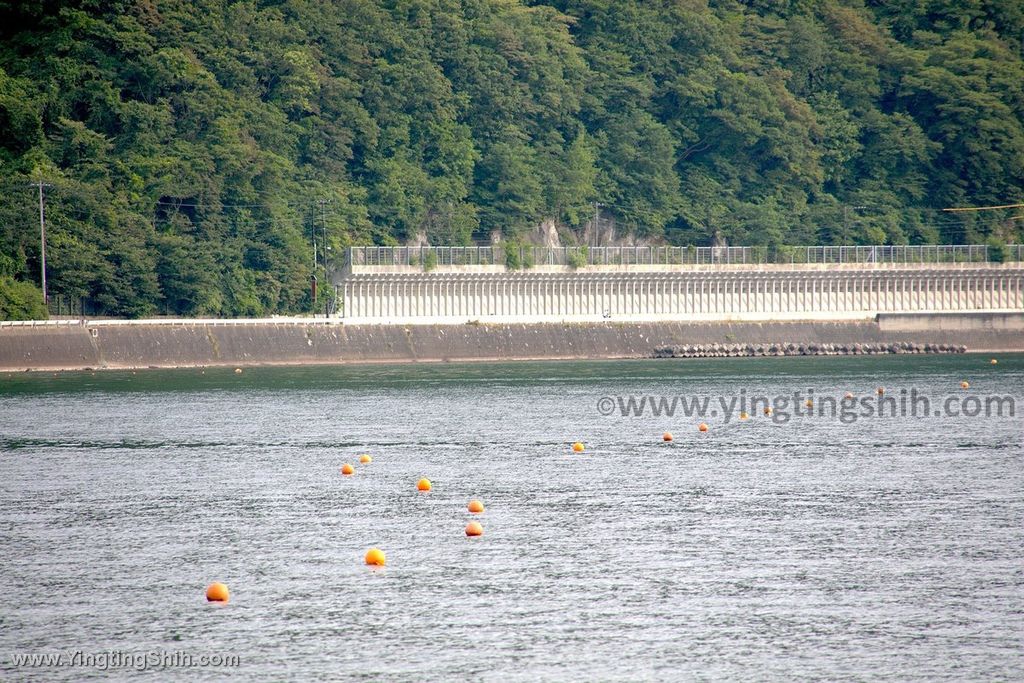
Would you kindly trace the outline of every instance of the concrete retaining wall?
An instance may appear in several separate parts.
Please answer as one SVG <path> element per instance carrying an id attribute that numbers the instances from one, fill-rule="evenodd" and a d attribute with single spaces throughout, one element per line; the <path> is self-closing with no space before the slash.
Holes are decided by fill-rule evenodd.
<path id="1" fill-rule="evenodd" d="M 914 331 L 987 332 L 995 331 L 1016 333 L 1024 338 L 1024 313 L 989 312 L 984 314 L 975 315 L 967 314 L 938 316 L 920 313 L 888 314 L 877 316 L 881 331 Z"/>
<path id="2" fill-rule="evenodd" d="M 881 316 L 875 321 L 819 322 L 699 322 L 447 325 L 358 325 L 318 322 L 247 321 L 234 324 L 133 322 L 129 324 L 93 323 L 27 326 L 0 325 L 0 370 L 159 367 L 226 365 L 544 359 L 615 358 L 649 357 L 657 347 L 687 344 L 742 343 L 821 343 L 844 344 L 899 342 L 965 345 L 969 351 L 1024 351 L 1024 314 L 973 314 L 927 315 L 927 322 L 918 316 Z"/>
<path id="3" fill-rule="evenodd" d="M 808 320 L 865 320 L 882 313 L 997 311 L 1019 312 L 1024 309 L 1024 268 L 1015 264 L 1002 264 L 834 265 L 647 266 L 639 270 L 594 266 L 573 271 L 562 267 L 557 272 L 540 268 L 517 272 L 448 270 L 416 273 L 398 266 L 391 271 L 353 272 L 338 282 L 344 303 L 343 316 L 353 324 L 420 324 L 576 322 L 745 321 L 769 319 Z M 480 270 L 495 266 L 473 266 Z"/>

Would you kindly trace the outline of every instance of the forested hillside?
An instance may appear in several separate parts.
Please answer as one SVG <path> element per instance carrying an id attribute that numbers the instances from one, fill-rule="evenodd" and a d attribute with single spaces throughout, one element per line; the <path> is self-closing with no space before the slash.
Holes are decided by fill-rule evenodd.
<path id="1" fill-rule="evenodd" d="M 437 245 L 523 237 L 545 219 L 556 220 L 566 241 L 578 240 L 600 202 L 604 216 L 643 240 L 676 244 L 760 244 L 972 242 L 1020 240 L 1023 210 L 949 215 L 942 207 L 1024 202 L 1024 4 L 1017 0 L 710 0 L 465 0 L 117 1 L 58 2 L 10 0 L 0 5 L 0 315 L 17 315 L 27 284 L 39 282 L 38 181 L 45 181 L 50 292 L 88 299 L 105 314 L 257 315 L 308 310 L 313 231 L 326 236 L 333 255 L 347 244 L 396 244 L 424 238 Z"/>

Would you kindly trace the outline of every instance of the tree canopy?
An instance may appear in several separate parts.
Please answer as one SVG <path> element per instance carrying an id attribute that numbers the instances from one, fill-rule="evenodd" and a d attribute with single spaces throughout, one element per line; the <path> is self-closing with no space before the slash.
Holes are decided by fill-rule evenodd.
<path id="1" fill-rule="evenodd" d="M 552 219 L 568 241 L 580 239 L 599 202 L 603 215 L 640 240 L 678 244 L 832 244 L 1021 241 L 1024 210 L 948 215 L 942 207 L 1024 202 L 1024 6 L 1017 0 L 422 0 L 132 0 L 59 2 L 0 0 L 0 315 L 26 315 L 26 288 L 39 283 L 38 191 L 30 183 L 45 181 L 50 292 L 88 300 L 107 315 L 259 315 L 310 310 L 309 276 L 349 244 L 469 244 L 500 235 L 517 240 Z"/>

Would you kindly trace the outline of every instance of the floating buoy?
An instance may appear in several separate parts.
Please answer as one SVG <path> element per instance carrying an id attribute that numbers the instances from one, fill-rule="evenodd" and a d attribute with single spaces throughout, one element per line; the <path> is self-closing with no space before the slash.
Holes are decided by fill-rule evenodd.
<path id="1" fill-rule="evenodd" d="M 583 452 L 585 449 L 584 444 L 580 442 L 576 442 L 572 444 L 572 450 L 575 452 Z"/>
<path id="2" fill-rule="evenodd" d="M 359 461 L 362 464 L 368 464 L 372 462 L 372 457 L 368 454 L 364 454 L 360 456 Z"/>
<path id="3" fill-rule="evenodd" d="M 366 565 L 377 566 L 384 566 L 386 563 L 386 557 L 384 552 L 378 548 L 371 548 L 366 552 L 364 560 Z"/>
<path id="4" fill-rule="evenodd" d="M 235 374 L 240 374 L 243 372 L 242 368 L 237 368 L 237 366 L 234 370 Z"/>
<path id="5" fill-rule="evenodd" d="M 884 387 L 878 387 L 876 391 L 876 393 L 880 396 L 884 394 L 886 392 L 885 391 Z"/>
<path id="6" fill-rule="evenodd" d="M 698 428 L 700 432 L 707 432 L 708 430 L 708 425 L 705 423 L 700 423 L 699 427 Z"/>
<path id="7" fill-rule="evenodd" d="M 483 527 L 477 522 L 474 521 L 469 523 L 466 527 L 465 531 L 466 535 L 472 537 L 479 536 L 483 535 Z"/>
<path id="8" fill-rule="evenodd" d="M 770 416 L 772 414 L 772 410 L 771 407 L 765 407 L 763 410 L 763 414 L 766 416 Z"/>
<path id="9" fill-rule="evenodd" d="M 960 383 L 960 387 L 963 389 L 968 389 L 970 385 L 969 384 L 967 381 L 963 381 Z"/>
<path id="10" fill-rule="evenodd" d="M 843 397 L 847 400 L 851 400 L 854 399 L 854 395 L 850 392 L 846 392 L 845 396 Z"/>
<path id="11" fill-rule="evenodd" d="M 467 508 L 469 512 L 474 513 L 484 513 L 484 507 L 481 501 L 475 499 L 469 501 Z"/>
<path id="12" fill-rule="evenodd" d="M 421 478 L 417 483 L 417 489 L 420 491 L 431 491 L 432 485 L 430 481 L 425 478 Z"/>
<path id="13" fill-rule="evenodd" d="M 748 413 L 744 411 L 741 411 L 739 418 L 741 420 L 747 420 L 749 417 Z"/>
<path id="14" fill-rule="evenodd" d="M 673 435 L 669 432 L 665 432 L 663 435 L 663 441 L 665 442 L 669 442 L 673 441 Z"/>
<path id="15" fill-rule="evenodd" d="M 994 358 L 990 360 L 990 364 L 994 365 L 998 364 L 998 360 Z"/>
<path id="16" fill-rule="evenodd" d="M 209 585 L 206 590 L 206 599 L 211 602 L 221 602 L 225 603 L 229 601 L 229 592 L 228 588 L 224 583 L 216 582 Z"/>
<path id="17" fill-rule="evenodd" d="M 813 408 L 813 401 L 809 399 L 806 401 L 805 402 L 805 406 L 808 408 Z"/>
<path id="18" fill-rule="evenodd" d="M 353 475 L 355 471 L 353 465 L 346 463 L 342 465 L 340 470 L 342 475 Z"/>

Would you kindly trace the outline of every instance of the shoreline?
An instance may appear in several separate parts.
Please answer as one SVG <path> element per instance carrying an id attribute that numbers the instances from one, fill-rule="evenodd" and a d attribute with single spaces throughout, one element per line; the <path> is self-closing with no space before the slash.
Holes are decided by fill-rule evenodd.
<path id="1" fill-rule="evenodd" d="M 653 358 L 666 348 L 694 350 L 693 357 L 745 357 L 893 355 L 929 352 L 1003 353 L 1024 351 L 1024 312 L 994 312 L 953 314 L 882 314 L 871 320 L 825 322 L 821 321 L 700 322 L 498 323 L 430 325 L 359 325 L 305 321 L 178 321 L 174 324 L 140 321 L 117 324 L 8 325 L 0 326 L 0 372 L 42 372 L 224 367 L 579 360 L 617 360 Z"/>
<path id="2" fill-rule="evenodd" d="M 242 364 L 224 363 L 220 364 L 192 365 L 132 366 L 23 368 L 0 369 L 0 374 L 10 376 L 42 375 L 60 373 L 103 373 L 188 370 L 230 370 L 237 367 L 246 370 L 265 368 L 315 368 L 403 366 L 479 365 L 496 364 L 631 361 L 657 363 L 681 363 L 695 361 L 742 361 L 814 359 L 822 360 L 824 356 L 724 356 L 693 358 L 616 357 L 589 357 L 585 357 L 481 358 L 456 359 L 405 360 L 401 361 L 377 360 L 327 362 L 311 361 L 288 361 Z M 1012 355 L 1024 353 L 1020 351 L 978 349 L 956 354 L 913 354 L 912 357 L 931 356 L 971 356 Z M 866 358 L 870 356 L 828 356 L 833 359 Z M 890 358 L 901 354 L 873 354 L 874 358 Z"/>
<path id="3" fill-rule="evenodd" d="M 614 356 L 587 356 L 571 357 L 565 356 L 501 358 L 492 357 L 400 360 L 359 360 L 330 362 L 316 361 L 281 361 L 254 363 L 223 363 L 187 365 L 108 366 L 96 367 L 56 367 L 2 368 L 0 373 L 7 375 L 44 374 L 50 373 L 115 372 L 155 370 L 177 370 L 214 369 L 219 370 L 237 368 L 247 369 L 262 368 L 311 367 L 356 367 L 422 365 L 433 366 L 449 364 L 494 364 L 629 361 L 660 363 L 717 360 L 743 360 L 748 361 L 790 359 L 821 359 L 827 357 L 822 355 L 781 355 L 777 356 L 714 356 L 692 357 Z M 909 356 L 981 356 L 993 354 L 1016 354 L 1024 352 L 987 349 L 976 349 L 958 353 L 937 353 L 905 354 Z M 887 358 L 904 354 L 859 354 L 826 356 L 831 359 L 878 357 Z"/>

